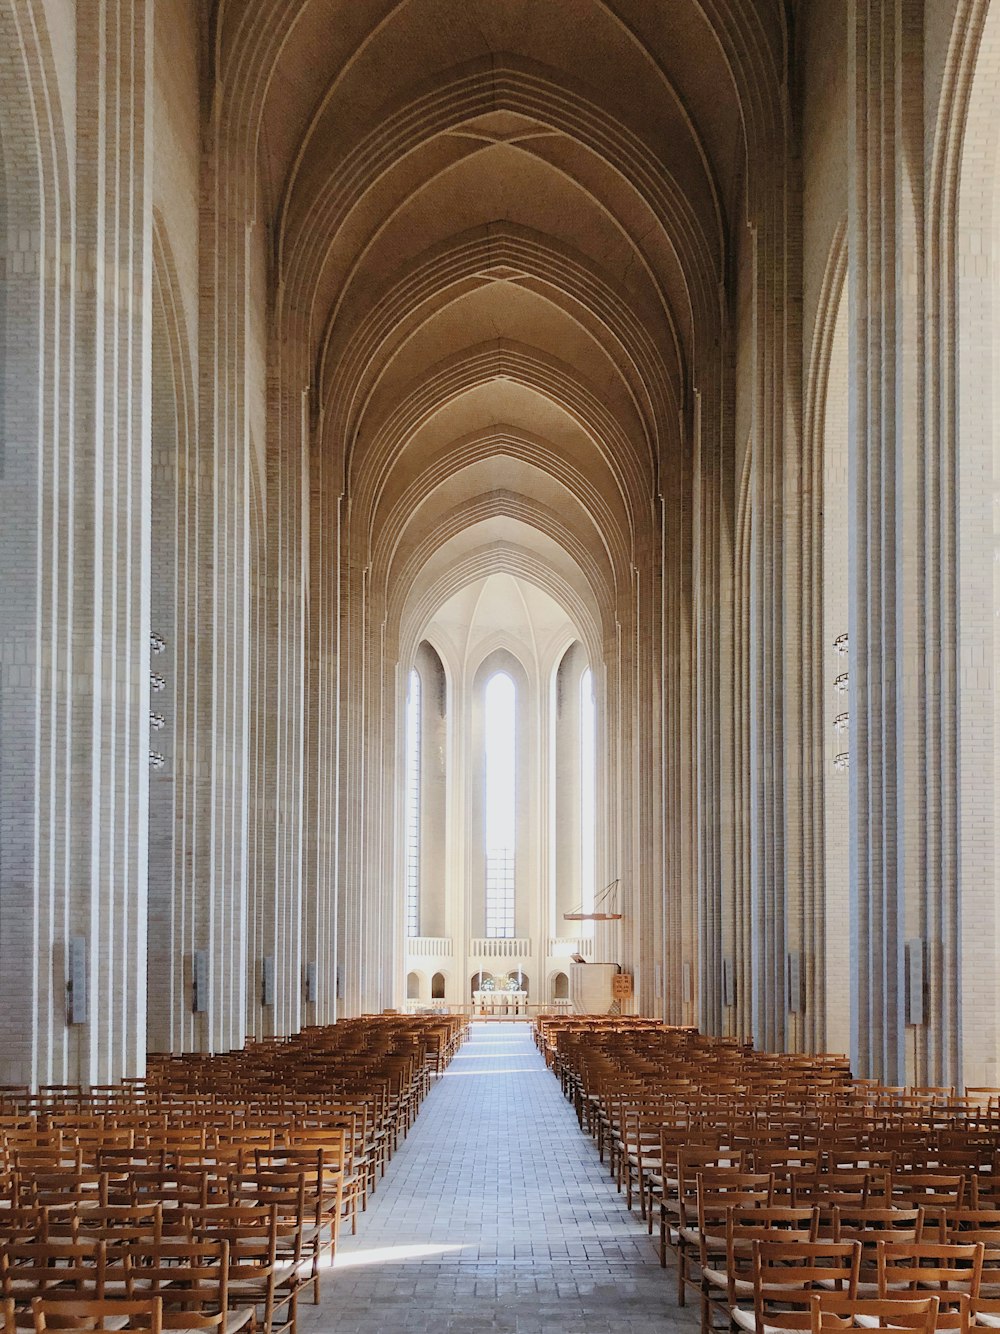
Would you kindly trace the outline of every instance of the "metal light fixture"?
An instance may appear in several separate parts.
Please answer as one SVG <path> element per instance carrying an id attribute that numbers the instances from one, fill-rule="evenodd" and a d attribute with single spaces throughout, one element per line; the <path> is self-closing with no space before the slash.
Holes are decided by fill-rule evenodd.
<path id="1" fill-rule="evenodd" d="M 837 747 L 833 762 L 835 771 L 846 772 L 849 768 L 849 749 L 838 749 L 843 743 L 843 738 L 849 727 L 849 711 L 841 709 L 835 716 L 833 722 Z M 844 661 L 849 655 L 849 634 L 845 632 L 836 636 L 833 642 L 833 646 L 839 660 Z M 849 673 L 845 670 L 836 675 L 833 682 L 835 694 L 839 697 L 845 696 L 849 689 Z"/>

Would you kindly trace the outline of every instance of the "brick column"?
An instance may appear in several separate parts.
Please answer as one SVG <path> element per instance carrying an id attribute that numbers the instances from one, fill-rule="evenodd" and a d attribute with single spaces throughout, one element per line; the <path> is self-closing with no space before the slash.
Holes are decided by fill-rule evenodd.
<path id="1" fill-rule="evenodd" d="M 919 6 L 914 0 L 852 0 L 849 17 L 850 82 L 852 98 L 849 216 L 851 349 L 851 523 L 850 716 L 852 864 L 852 992 L 855 1004 L 852 1058 L 856 1072 L 900 1084 L 906 1076 L 904 942 L 908 935 L 924 935 L 928 925 L 921 843 L 927 814 L 921 655 L 924 629 L 923 470 L 921 247 L 921 154 L 903 152 L 910 139 L 921 134 Z"/>

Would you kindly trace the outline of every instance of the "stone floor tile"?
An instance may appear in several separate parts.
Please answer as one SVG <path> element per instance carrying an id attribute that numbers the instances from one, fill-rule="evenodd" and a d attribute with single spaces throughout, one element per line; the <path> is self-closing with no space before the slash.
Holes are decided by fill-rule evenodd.
<path id="1" fill-rule="evenodd" d="M 527 1024 L 474 1024 L 468 1041 L 426 1099 L 416 1125 L 394 1158 L 354 1236 L 345 1235 L 319 1307 L 304 1301 L 299 1308 L 299 1334 L 438 1334 L 442 1331 L 575 1334 L 650 1334 L 654 1330 L 693 1334 L 698 1314 L 675 1306 L 673 1271 L 662 1271 L 644 1224 L 630 1214 L 535 1048 Z"/>

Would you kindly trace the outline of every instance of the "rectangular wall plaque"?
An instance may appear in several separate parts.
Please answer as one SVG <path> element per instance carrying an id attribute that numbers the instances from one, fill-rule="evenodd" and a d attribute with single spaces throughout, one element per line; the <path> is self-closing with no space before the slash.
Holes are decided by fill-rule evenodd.
<path id="1" fill-rule="evenodd" d="M 733 959 L 727 956 L 722 959 L 722 1003 L 724 1007 L 731 1007 L 735 1002 L 734 969 Z"/>
<path id="2" fill-rule="evenodd" d="M 198 1013 L 208 1012 L 209 1002 L 209 980 L 208 951 L 204 949 L 198 949 L 193 952 L 193 1012 Z"/>
<path id="3" fill-rule="evenodd" d="M 318 967 L 316 962 L 310 962 L 306 964 L 305 973 L 305 999 L 307 1003 L 316 1003 L 318 996 Z"/>
<path id="4" fill-rule="evenodd" d="M 262 964 L 262 1006 L 271 1008 L 274 1004 L 275 986 L 275 960 L 274 955 L 263 957 Z"/>
<path id="5" fill-rule="evenodd" d="M 800 955 L 798 951 L 789 951 L 787 955 L 787 995 L 788 999 L 787 1008 L 790 1013 L 799 1013 L 802 1009 L 802 992 Z"/>
<path id="6" fill-rule="evenodd" d="M 612 995 L 615 1000 L 626 1000 L 632 997 L 633 991 L 633 979 L 631 974 L 625 973 L 617 973 L 612 978 Z"/>
<path id="7" fill-rule="evenodd" d="M 922 938 L 913 938 L 906 942 L 907 1003 L 906 1008 L 906 1021 L 908 1025 L 917 1026 L 924 1024 L 924 942 Z"/>
<path id="8" fill-rule="evenodd" d="M 691 961 L 684 961 L 682 971 L 682 1002 L 689 1005 L 693 1000 L 693 971 Z"/>
<path id="9" fill-rule="evenodd" d="M 87 939 L 83 936 L 73 936 L 69 943 L 68 989 L 69 996 L 68 1015 L 70 1024 L 87 1024 L 89 1015 L 87 949 Z"/>

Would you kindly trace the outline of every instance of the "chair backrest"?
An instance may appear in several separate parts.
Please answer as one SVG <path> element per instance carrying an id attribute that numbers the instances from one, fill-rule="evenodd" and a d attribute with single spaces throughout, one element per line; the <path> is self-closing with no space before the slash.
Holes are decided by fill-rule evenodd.
<path id="1" fill-rule="evenodd" d="M 28 1296 L 41 1295 L 56 1287 L 69 1296 L 74 1294 L 100 1298 L 104 1296 L 106 1249 L 102 1241 L 11 1242 L 0 1249 L 0 1296 L 24 1302 Z"/>
<path id="2" fill-rule="evenodd" d="M 918 1292 L 923 1294 L 933 1290 L 940 1298 L 938 1328 L 964 1327 L 963 1322 L 967 1317 L 958 1298 L 963 1296 L 974 1301 L 979 1296 L 984 1256 L 983 1243 L 968 1244 L 934 1243 L 920 1241 L 916 1243 L 880 1242 L 877 1252 L 878 1294 L 883 1298 Z"/>
<path id="3" fill-rule="evenodd" d="M 821 1282 L 848 1297 L 856 1297 L 862 1247 L 856 1242 L 849 1243 L 765 1241 L 754 1240 L 753 1245 L 753 1276 L 755 1317 L 758 1329 L 770 1328 L 802 1330 L 811 1328 L 811 1296 Z"/>
<path id="4" fill-rule="evenodd" d="M 164 1327 L 185 1329 L 224 1330 L 228 1308 L 230 1272 L 229 1242 L 223 1238 L 200 1238 L 181 1241 L 173 1238 L 166 1242 L 136 1242 L 126 1252 L 122 1269 L 127 1296 L 132 1299 L 153 1296 L 161 1297 Z"/>
<path id="5" fill-rule="evenodd" d="M 968 1183 L 965 1173 L 925 1171 L 898 1172 L 892 1181 L 892 1199 L 897 1203 L 922 1206 L 926 1208 L 953 1209 L 959 1208 L 965 1202 Z"/>
<path id="6" fill-rule="evenodd" d="M 924 1210 L 918 1207 L 893 1209 L 882 1206 L 838 1205 L 832 1210 L 832 1233 L 834 1240 L 841 1241 L 859 1240 L 865 1247 L 874 1247 L 880 1241 L 907 1243 L 919 1242 L 922 1238 L 925 1220 Z"/>
<path id="7" fill-rule="evenodd" d="M 816 1241 L 819 1221 L 818 1209 L 784 1205 L 756 1206 L 734 1207 L 729 1210 L 726 1219 L 726 1268 L 730 1306 L 735 1306 L 738 1298 L 737 1283 L 748 1281 L 752 1277 L 754 1261 L 753 1244 L 757 1241 L 783 1242 L 789 1244 Z"/>
<path id="8" fill-rule="evenodd" d="M 704 1144 L 679 1148 L 676 1152 L 676 1176 L 678 1184 L 678 1194 L 683 1200 L 686 1196 L 689 1213 L 692 1221 L 696 1215 L 697 1176 L 708 1169 L 727 1168 L 738 1170 L 742 1169 L 742 1155 L 740 1151 Z M 669 1170 L 668 1162 L 664 1160 L 664 1173 Z"/>
<path id="9" fill-rule="evenodd" d="M 727 1233 L 747 1242 L 746 1250 L 748 1255 L 752 1252 L 749 1243 L 752 1239 L 779 1241 L 791 1243 L 802 1241 L 814 1242 L 818 1240 L 819 1210 L 814 1206 L 792 1206 L 784 1204 L 775 1204 L 768 1206 L 755 1205 L 748 1207 L 738 1206 L 730 1209 L 727 1220 Z"/>
<path id="10" fill-rule="evenodd" d="M 831 1209 L 836 1206 L 873 1205 L 884 1203 L 887 1208 L 891 1201 L 892 1177 L 882 1169 L 848 1168 L 838 1168 L 825 1172 L 818 1173 L 810 1178 L 796 1178 L 793 1202 L 814 1202 Z"/>
<path id="11" fill-rule="evenodd" d="M 838 1293 L 814 1293 L 811 1299 L 811 1334 L 825 1334 L 829 1331 L 844 1331 L 856 1328 L 884 1328 L 913 1330 L 918 1334 L 935 1334 L 939 1310 L 939 1300 L 936 1296 L 908 1299 L 847 1298 Z"/>
<path id="12" fill-rule="evenodd" d="M 152 1334 L 162 1334 L 162 1303 L 159 1297 L 136 1299 L 53 1300 L 37 1297 L 32 1301 L 32 1316 L 36 1334 L 42 1334 L 51 1329 L 65 1330 L 68 1324 L 74 1329 L 92 1331 L 96 1334 L 117 1334 L 126 1322 L 128 1330 L 143 1329 Z"/>
<path id="13" fill-rule="evenodd" d="M 745 1208 L 756 1205 L 767 1207 L 773 1204 L 774 1179 L 770 1173 L 749 1173 L 737 1168 L 708 1168 L 696 1174 L 696 1214 L 698 1230 L 703 1236 L 710 1233 L 724 1236 L 727 1217 L 734 1208 Z M 687 1212 L 686 1203 L 681 1206 Z"/>

